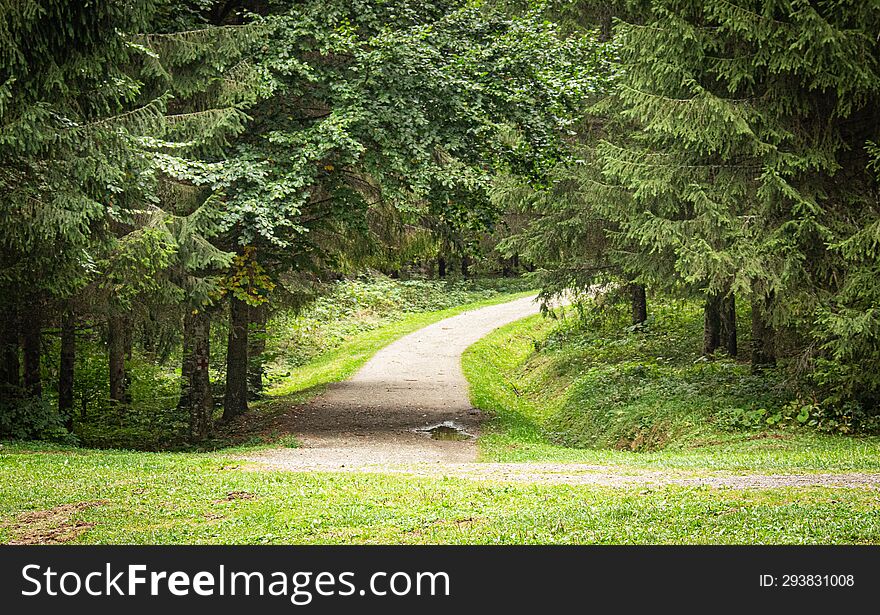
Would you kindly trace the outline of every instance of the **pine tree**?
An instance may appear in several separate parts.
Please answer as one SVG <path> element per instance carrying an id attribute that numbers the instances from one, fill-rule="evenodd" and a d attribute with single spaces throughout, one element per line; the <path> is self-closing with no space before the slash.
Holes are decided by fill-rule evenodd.
<path id="1" fill-rule="evenodd" d="M 139 75 L 149 86 L 153 96 L 170 97 L 163 141 L 153 143 L 153 160 L 160 173 L 159 207 L 163 213 L 162 227 L 176 249 L 176 261 L 165 271 L 165 280 L 175 300 L 183 302 L 183 357 L 179 407 L 190 412 L 190 440 L 199 441 L 211 435 L 213 404 L 209 374 L 209 342 L 212 314 L 222 289 L 222 278 L 233 262 L 233 243 L 219 234 L 228 200 L 218 187 L 226 171 L 226 157 L 232 140 L 243 132 L 247 118 L 245 110 L 271 90 L 265 75 L 253 61 L 253 52 L 264 43 L 265 28 L 244 11 L 251 3 L 222 2 L 206 3 L 173 2 L 154 19 L 152 32 L 135 38 L 146 51 L 138 68 Z"/>

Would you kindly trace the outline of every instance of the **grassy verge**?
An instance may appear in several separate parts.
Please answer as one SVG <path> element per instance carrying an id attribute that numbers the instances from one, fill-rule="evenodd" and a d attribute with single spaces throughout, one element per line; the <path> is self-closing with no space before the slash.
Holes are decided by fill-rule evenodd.
<path id="1" fill-rule="evenodd" d="M 815 488 L 737 491 L 705 488 L 617 489 L 587 487 L 484 484 L 449 479 L 415 479 L 396 476 L 246 471 L 230 458 L 215 454 L 143 453 L 9 445 L 0 450 L 0 542 L 27 541 L 103 544 L 306 543 L 454 543 L 495 544 L 534 543 L 880 543 L 880 494 L 872 490 Z"/>
<path id="2" fill-rule="evenodd" d="M 585 327 L 569 321 L 555 321 L 537 316 L 500 328 L 465 352 L 464 371 L 470 383 L 473 404 L 495 415 L 480 443 L 481 459 L 488 461 L 557 461 L 679 468 L 697 471 L 772 472 L 880 471 L 880 438 L 823 434 L 790 420 L 772 425 L 750 419 L 775 415 L 791 393 L 771 374 L 754 378 L 746 366 L 727 359 L 706 362 L 699 359 L 699 311 L 690 305 L 657 306 L 657 320 L 642 331 L 629 331 L 617 321 L 593 321 Z"/>

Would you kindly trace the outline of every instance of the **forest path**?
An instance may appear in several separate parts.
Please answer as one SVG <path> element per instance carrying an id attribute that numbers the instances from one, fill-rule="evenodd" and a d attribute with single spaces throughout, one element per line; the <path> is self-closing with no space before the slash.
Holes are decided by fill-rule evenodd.
<path id="1" fill-rule="evenodd" d="M 539 312 L 534 296 L 526 298 L 469 311 L 425 327 L 398 340 L 378 352 L 349 380 L 330 385 L 325 393 L 283 415 L 274 427 L 297 436 L 301 447 L 269 449 L 238 458 L 258 463 L 246 469 L 263 470 L 351 472 L 393 474 L 429 477 L 447 476 L 482 481 L 542 484 L 590 485 L 610 487 L 650 487 L 666 485 L 726 487 L 734 489 L 818 486 L 880 488 L 880 474 L 852 473 L 751 474 L 650 469 L 626 466 L 573 463 L 476 463 L 476 440 L 483 415 L 470 404 L 467 382 L 462 372 L 461 357 L 465 349 L 498 327 Z M 426 429 L 449 422 L 468 435 L 462 440 L 433 439 Z"/>
<path id="2" fill-rule="evenodd" d="M 325 393 L 288 413 L 278 427 L 295 434 L 301 445 L 294 449 L 272 449 L 251 458 L 273 465 L 293 470 L 324 470 L 393 464 L 430 463 L 449 464 L 475 461 L 477 451 L 475 441 L 483 415 L 470 404 L 467 382 L 461 369 L 461 356 L 465 349 L 498 327 L 539 312 L 539 304 L 531 296 L 504 303 L 472 310 L 435 323 L 401 338 L 378 352 L 348 381 L 331 384 Z M 420 431 L 448 422 L 462 431 L 461 435 L 442 425 L 437 436 L 460 437 L 465 439 L 435 439 L 430 432 Z"/>

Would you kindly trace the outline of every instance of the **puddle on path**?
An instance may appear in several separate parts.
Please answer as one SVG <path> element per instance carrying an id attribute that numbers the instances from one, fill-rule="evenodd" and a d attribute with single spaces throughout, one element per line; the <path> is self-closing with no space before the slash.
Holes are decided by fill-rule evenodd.
<path id="1" fill-rule="evenodd" d="M 416 429 L 415 431 L 436 440 L 453 441 L 462 441 L 474 439 L 474 435 L 469 433 L 460 425 L 452 421 L 446 421 L 442 423 L 428 427 Z"/>

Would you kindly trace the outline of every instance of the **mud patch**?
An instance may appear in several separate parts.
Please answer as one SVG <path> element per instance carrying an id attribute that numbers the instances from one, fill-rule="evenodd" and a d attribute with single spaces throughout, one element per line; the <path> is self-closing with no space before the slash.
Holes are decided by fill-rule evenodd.
<path id="1" fill-rule="evenodd" d="M 11 535 L 8 544 L 15 545 L 62 544 L 73 540 L 96 524 L 73 519 L 78 512 L 88 509 L 109 504 L 107 500 L 91 501 L 60 505 L 50 509 L 29 512 L 21 514 L 16 521 L 5 525 L 9 528 Z"/>
<path id="2" fill-rule="evenodd" d="M 251 500 L 256 499 L 256 495 L 252 493 L 243 491 L 232 491 L 227 494 L 226 497 L 218 499 L 212 501 L 212 503 L 217 504 L 239 500 Z"/>
<path id="3" fill-rule="evenodd" d="M 452 421 L 446 421 L 429 427 L 416 429 L 416 432 L 427 436 L 434 440 L 455 441 L 464 441 L 474 439 L 474 435 L 465 431 L 464 427 Z"/>

